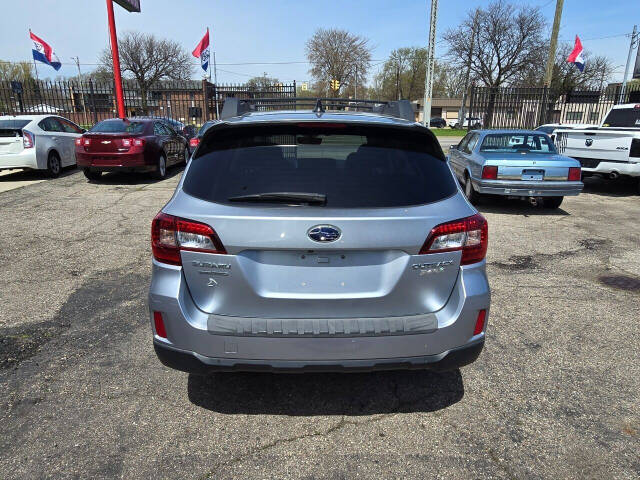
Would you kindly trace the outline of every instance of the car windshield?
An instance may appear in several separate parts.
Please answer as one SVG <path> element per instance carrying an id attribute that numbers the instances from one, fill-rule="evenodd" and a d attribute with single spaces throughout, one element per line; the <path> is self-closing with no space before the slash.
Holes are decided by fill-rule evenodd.
<path id="1" fill-rule="evenodd" d="M 614 109 L 610 111 L 602 125 L 604 127 L 632 128 L 636 128 L 640 127 L 640 105 L 637 105 L 633 108 L 626 108 Z"/>
<path id="2" fill-rule="evenodd" d="M 366 126 L 317 126 L 305 123 L 300 125 L 230 128 L 206 137 L 200 146 L 197 157 L 192 159 L 183 187 L 186 193 L 202 199 L 218 203 L 229 203 L 238 206 L 270 202 L 281 207 L 283 203 L 315 205 L 319 208 L 349 208 L 394 207 L 424 204 L 444 199 L 454 194 L 457 187 L 436 142 L 421 132 Z"/>
<path id="3" fill-rule="evenodd" d="M 99 122 L 90 129 L 89 133 L 128 133 L 135 134 L 142 133 L 145 126 L 144 122 L 134 122 L 118 119 L 112 119 Z"/>
<path id="4" fill-rule="evenodd" d="M 502 153 L 513 152 L 520 152 L 525 151 L 535 153 L 556 153 L 555 148 L 546 135 L 529 133 L 505 133 L 503 134 L 490 134 L 485 137 L 480 148 L 480 152 L 498 152 Z"/>

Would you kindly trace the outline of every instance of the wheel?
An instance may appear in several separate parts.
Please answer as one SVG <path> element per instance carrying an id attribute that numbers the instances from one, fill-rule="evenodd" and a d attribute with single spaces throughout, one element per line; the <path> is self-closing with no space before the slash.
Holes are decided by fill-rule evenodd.
<path id="1" fill-rule="evenodd" d="M 166 156 L 163 151 L 160 155 L 156 165 L 155 170 L 153 174 L 154 178 L 161 180 L 166 178 L 167 172 L 166 160 Z"/>
<path id="2" fill-rule="evenodd" d="M 461 127 L 460 123 L 455 123 L 453 127 L 455 129 L 460 129 Z"/>
<path id="3" fill-rule="evenodd" d="M 91 181 L 98 181 L 102 176 L 102 172 L 100 171 L 92 170 L 88 168 L 83 168 L 83 173 L 88 180 Z"/>
<path id="4" fill-rule="evenodd" d="M 477 192 L 475 190 L 472 184 L 471 177 L 467 174 L 465 174 L 465 178 L 464 189 L 465 195 L 471 204 L 475 205 L 480 202 L 481 195 Z"/>
<path id="5" fill-rule="evenodd" d="M 564 196 L 559 196 L 557 197 L 544 197 L 543 200 L 543 208 L 552 209 L 554 209 L 559 208 L 563 201 Z"/>
<path id="6" fill-rule="evenodd" d="M 59 155 L 55 151 L 51 151 L 48 157 L 47 164 L 47 175 L 52 178 L 57 178 L 60 174 L 62 169 Z"/>

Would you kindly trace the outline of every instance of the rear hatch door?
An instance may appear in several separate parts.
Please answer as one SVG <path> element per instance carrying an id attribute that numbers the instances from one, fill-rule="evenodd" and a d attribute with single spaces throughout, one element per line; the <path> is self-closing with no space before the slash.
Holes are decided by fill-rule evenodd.
<path id="1" fill-rule="evenodd" d="M 438 224 L 475 213 L 462 198 L 439 148 L 430 135 L 385 129 L 304 125 L 255 129 L 231 129 L 215 135 L 207 133 L 185 176 L 182 188 L 166 208 L 164 212 L 202 222 L 214 227 L 229 255 L 182 251 L 183 272 L 192 298 L 200 310 L 221 315 L 270 318 L 351 318 L 414 315 L 437 311 L 445 305 L 457 280 L 461 255 L 459 251 L 425 255 L 418 255 L 431 229 Z M 260 192 L 312 192 L 326 196 L 326 201 L 308 204 L 302 201 L 258 201 L 249 197 Z"/>

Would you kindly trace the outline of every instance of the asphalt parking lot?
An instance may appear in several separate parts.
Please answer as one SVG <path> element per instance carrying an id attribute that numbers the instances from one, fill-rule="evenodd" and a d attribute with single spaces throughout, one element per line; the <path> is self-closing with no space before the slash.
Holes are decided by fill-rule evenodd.
<path id="1" fill-rule="evenodd" d="M 515 201 L 491 201 L 479 207 L 491 225 L 488 267 L 493 296 L 487 344 L 479 360 L 468 368 L 441 374 L 417 371 L 338 375 L 221 374 L 203 378 L 169 370 L 155 360 L 145 304 L 151 261 L 149 234 L 151 219 L 170 197 L 181 173 L 173 169 L 168 180 L 155 182 L 142 175 L 107 175 L 102 183 L 88 183 L 79 171 L 0 193 L 0 264 L 3 273 L 0 279 L 0 478 L 182 478 L 207 479 L 244 478 L 638 478 L 640 471 L 640 377 L 638 321 L 640 317 L 640 199 L 630 184 L 590 181 L 581 197 L 567 198 L 559 210 L 550 212 Z"/>

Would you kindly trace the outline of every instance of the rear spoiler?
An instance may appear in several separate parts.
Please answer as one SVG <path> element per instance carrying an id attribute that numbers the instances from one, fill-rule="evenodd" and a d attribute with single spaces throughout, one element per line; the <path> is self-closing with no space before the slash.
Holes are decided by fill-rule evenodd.
<path id="1" fill-rule="evenodd" d="M 224 105 L 220 116 L 221 120 L 239 116 L 252 111 L 295 110 L 299 107 L 313 107 L 313 111 L 320 114 L 327 110 L 342 111 L 365 111 L 398 118 L 414 122 L 415 118 L 411 102 L 407 100 L 390 101 L 340 98 L 299 97 L 279 98 L 264 98 L 242 99 L 230 97 L 224 99 Z"/>

